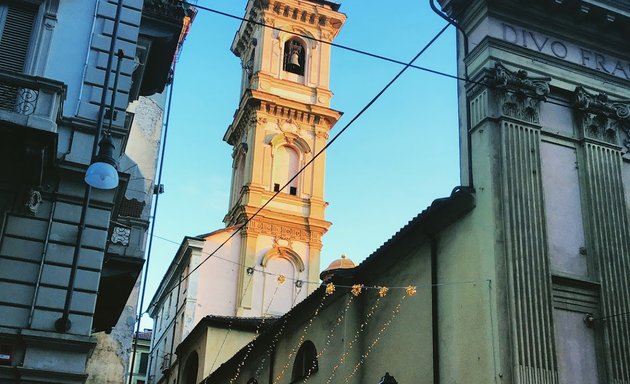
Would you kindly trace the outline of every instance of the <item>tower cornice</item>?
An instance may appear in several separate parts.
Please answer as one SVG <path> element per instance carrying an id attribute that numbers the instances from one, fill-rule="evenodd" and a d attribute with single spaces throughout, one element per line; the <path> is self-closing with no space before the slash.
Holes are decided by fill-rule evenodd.
<path id="1" fill-rule="evenodd" d="M 270 116 L 282 117 L 296 121 L 300 121 L 327 129 L 331 129 L 343 114 L 339 111 L 326 107 L 310 104 L 300 102 L 283 98 L 266 92 L 255 90 L 248 90 L 243 97 L 240 106 L 235 115 L 234 121 L 228 128 L 224 136 L 223 140 L 232 145 L 237 144 L 247 126 L 252 122 L 252 120 L 257 118 L 256 113 L 262 112 Z"/>
<path id="2" fill-rule="evenodd" d="M 321 32 L 316 38 L 331 42 L 339 32 L 346 19 L 345 14 L 337 12 L 338 4 L 326 1 L 273 0 L 256 0 L 248 4 L 245 18 L 274 27 L 283 24 L 290 24 L 297 25 L 307 30 L 315 29 Z M 243 21 L 232 42 L 231 50 L 238 58 L 249 47 L 256 24 L 249 22 Z M 299 30 L 285 30 L 289 33 L 294 32 L 299 33 Z"/>

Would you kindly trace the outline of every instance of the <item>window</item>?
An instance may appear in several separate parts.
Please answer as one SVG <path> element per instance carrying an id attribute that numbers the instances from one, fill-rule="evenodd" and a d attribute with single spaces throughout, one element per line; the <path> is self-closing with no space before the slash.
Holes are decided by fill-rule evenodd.
<path id="1" fill-rule="evenodd" d="M 284 46 L 284 62 L 283 69 L 288 72 L 303 76 L 305 71 L 305 56 L 306 50 L 304 44 L 296 38 L 292 38 L 287 41 Z"/>
<path id="2" fill-rule="evenodd" d="M 148 362 L 148 353 L 142 353 L 141 352 L 140 357 L 138 372 L 140 374 L 144 374 L 147 372 Z"/>
<path id="3" fill-rule="evenodd" d="M 291 382 L 295 382 L 310 376 L 318 371 L 317 351 L 314 345 L 311 341 L 307 340 L 301 346 L 296 355 L 292 373 L 292 378 Z"/>
<path id="4" fill-rule="evenodd" d="M 272 174 L 274 190 L 276 192 L 292 178 L 296 175 L 299 169 L 299 156 L 297 151 L 291 147 L 286 145 L 278 146 L 274 154 Z M 289 183 L 289 190 L 283 192 L 288 192 L 292 195 L 297 195 L 298 187 L 297 177 Z"/>
<path id="5" fill-rule="evenodd" d="M 25 4 L 15 3 L 7 4 L 5 0 L 0 0 L 0 69 L 20 73 L 24 72 L 29 50 L 32 32 L 37 12 L 36 7 L 31 4 Z M 0 87 L 0 109 L 9 110 L 14 110 L 18 91 L 16 87 L 2 84 Z"/>
<path id="6" fill-rule="evenodd" d="M 32 32 L 37 12 L 36 7 L 31 4 L 23 4 L 15 3 L 7 4 L 6 1 L 0 0 L 0 50 L 3 54 L 0 57 L 0 68 L 5 70 L 17 72 L 23 72 L 28 54 Z"/>

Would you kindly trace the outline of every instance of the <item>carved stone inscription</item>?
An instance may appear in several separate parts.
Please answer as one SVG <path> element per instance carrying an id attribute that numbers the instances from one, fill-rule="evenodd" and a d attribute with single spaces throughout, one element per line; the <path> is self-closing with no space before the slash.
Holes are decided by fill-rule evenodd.
<path id="1" fill-rule="evenodd" d="M 544 34 L 514 25 L 505 23 L 495 20 L 491 20 L 489 31 L 490 35 L 501 40 L 538 52 L 564 60 L 617 77 L 630 80 L 630 62 L 621 58 L 610 56 L 592 49 L 585 47 Z"/>

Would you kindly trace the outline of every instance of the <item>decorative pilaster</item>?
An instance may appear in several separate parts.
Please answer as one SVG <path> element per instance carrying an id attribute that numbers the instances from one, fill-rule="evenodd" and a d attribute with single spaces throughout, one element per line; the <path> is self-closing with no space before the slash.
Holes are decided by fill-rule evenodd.
<path id="1" fill-rule="evenodd" d="M 509 281 L 513 359 L 515 384 L 558 384 L 557 366 L 553 332 L 551 282 L 547 248 L 540 157 L 540 115 L 539 104 L 549 93 L 549 78 L 531 77 L 523 70 L 512 72 L 498 62 L 490 72 L 489 83 L 492 87 L 501 129 L 501 159 L 503 215 Z"/>
<path id="2" fill-rule="evenodd" d="M 601 285 L 602 321 L 597 324 L 604 328 L 609 382 L 616 384 L 630 384 L 630 324 L 626 321 L 627 317 L 617 315 L 630 312 L 630 232 L 622 178 L 623 150 L 629 147 L 630 101 L 611 101 L 606 94 L 593 95 L 581 87 L 577 87 L 575 93 L 576 120 L 583 144 L 582 148 L 585 165 L 581 167 L 586 186 L 585 190 L 584 203 L 588 213 L 587 218 L 589 233 L 588 251 L 598 269 L 599 280 Z"/>

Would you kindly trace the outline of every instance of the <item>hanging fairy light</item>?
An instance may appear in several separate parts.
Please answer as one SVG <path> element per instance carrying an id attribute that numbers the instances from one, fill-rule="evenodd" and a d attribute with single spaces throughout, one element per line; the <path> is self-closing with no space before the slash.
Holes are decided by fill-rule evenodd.
<path id="1" fill-rule="evenodd" d="M 367 358 L 372 351 L 379 342 L 381 338 L 384 333 L 399 314 L 402 303 L 405 298 L 415 295 L 415 293 L 411 295 L 406 294 L 402 296 L 400 301 L 392 311 L 391 317 L 382 325 L 373 341 L 371 342 L 366 351 L 362 354 L 360 359 L 354 367 L 350 375 L 345 378 L 344 383 L 349 383 L 351 379 L 365 362 Z"/>
<path id="2" fill-rule="evenodd" d="M 351 304 L 356 296 L 350 295 L 346 302 L 344 309 L 337 317 L 336 322 L 330 330 L 323 345 L 313 361 L 313 364 L 307 374 L 305 378 L 303 379 L 302 384 L 306 384 L 310 378 L 311 374 L 315 372 L 316 365 L 318 360 L 322 357 L 330 344 L 333 338 L 335 331 L 344 320 L 349 309 Z"/>

